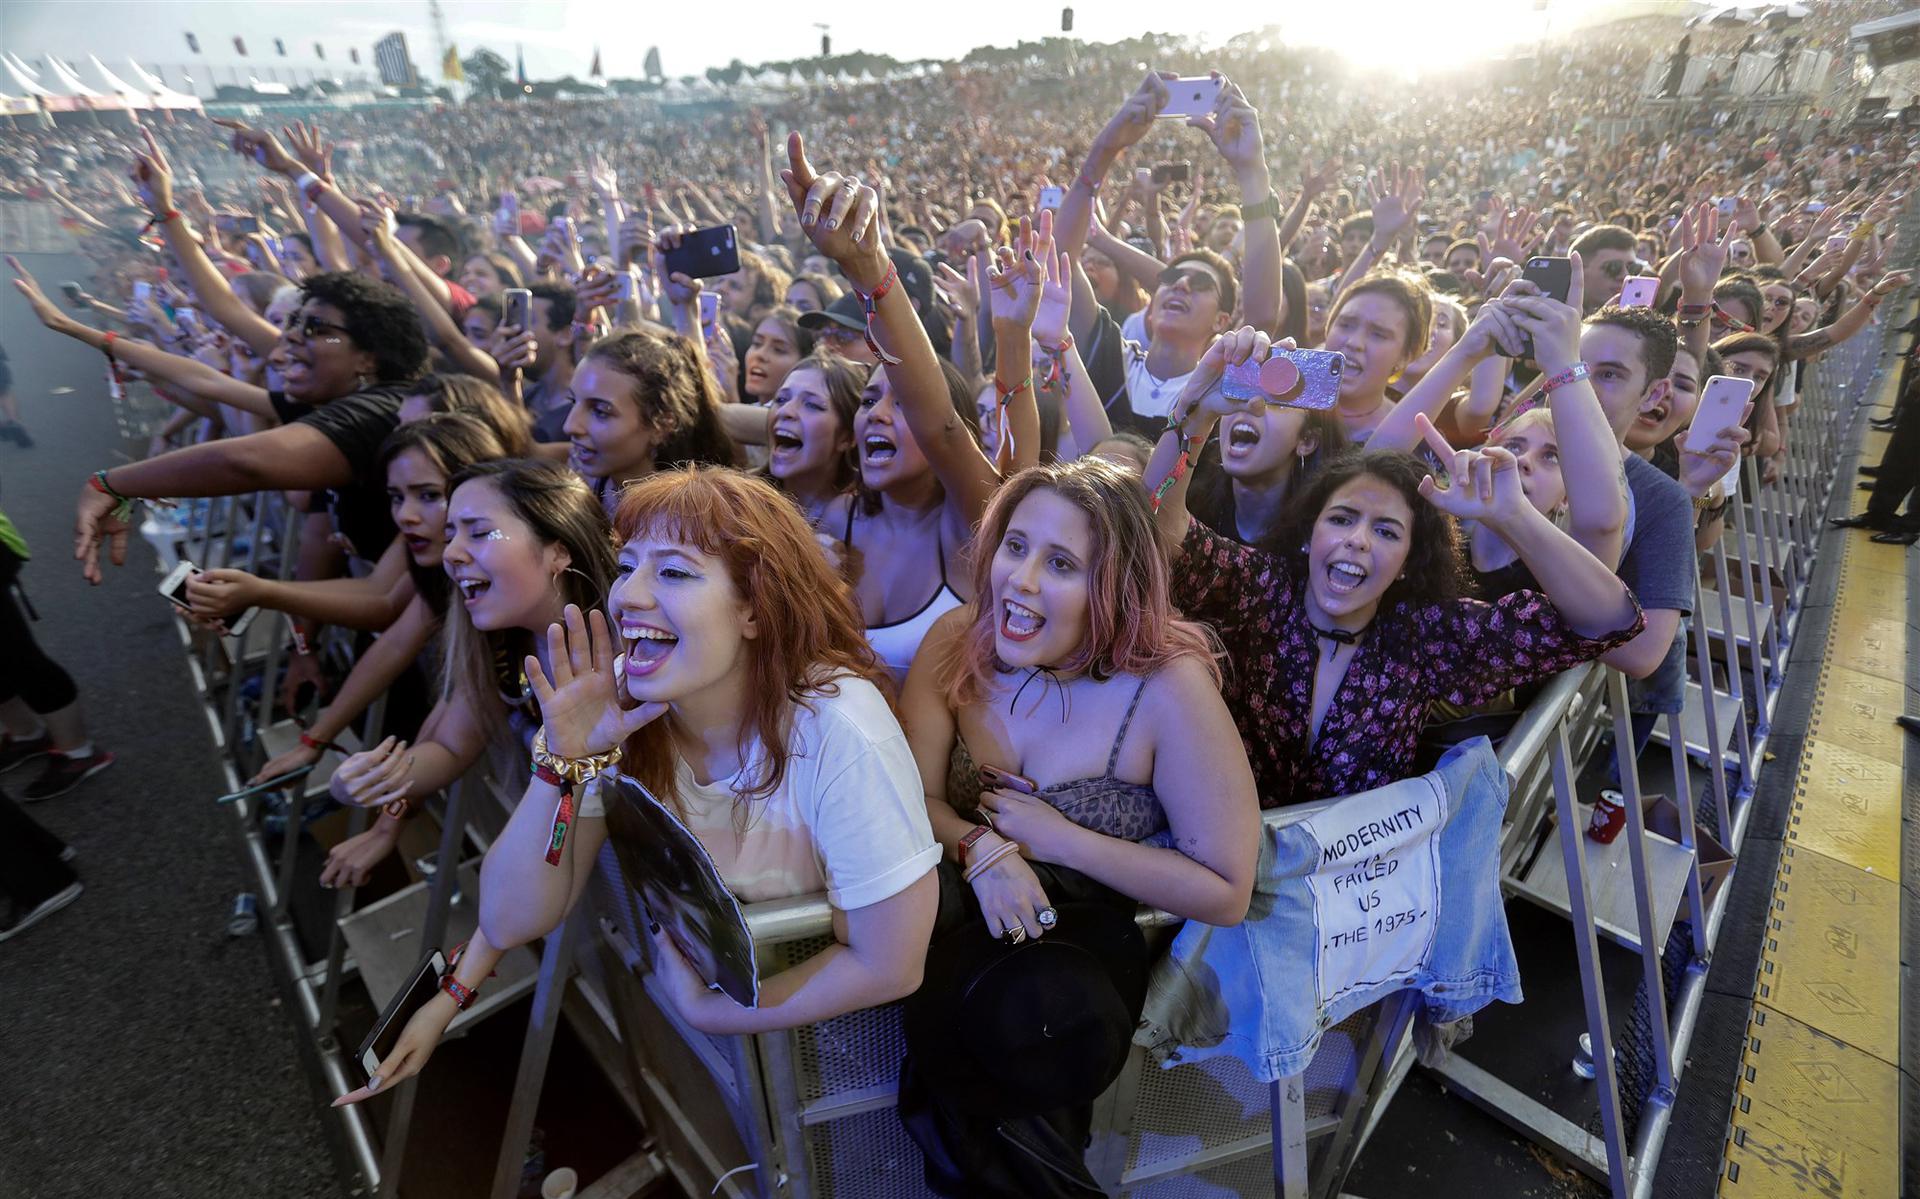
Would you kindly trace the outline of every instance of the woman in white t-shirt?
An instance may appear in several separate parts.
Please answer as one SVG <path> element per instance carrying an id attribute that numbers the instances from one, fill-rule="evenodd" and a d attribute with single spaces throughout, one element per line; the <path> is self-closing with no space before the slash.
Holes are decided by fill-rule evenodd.
<path id="1" fill-rule="evenodd" d="M 886 674 L 868 644 L 849 590 L 832 570 L 796 508 L 766 482 L 725 469 L 659 471 L 627 488 L 614 519 L 619 562 L 605 613 L 571 607 L 548 632 L 551 672 L 530 656 L 526 662 L 550 754 L 572 762 L 622 748 L 620 768 L 676 812 L 707 849 L 729 890 L 744 903 L 825 892 L 834 909 L 835 943 L 804 962 L 761 980 L 757 1006 L 748 1008 L 706 987 L 671 940 L 655 930 L 656 964 L 665 997 L 690 1027 L 712 1034 L 745 1034 L 808 1024 L 903 997 L 918 988 L 938 903 L 934 868 L 939 859 L 914 758 L 881 686 Z M 343 1098 L 346 1103 L 419 1071 L 464 992 L 478 990 L 505 949 L 549 934 L 579 899 L 611 825 L 594 786 L 585 789 L 569 829 L 556 831 L 562 790 L 538 773 L 482 867 L 479 929 L 449 977 L 454 981 L 413 1019 L 379 1072 L 381 1081 Z M 617 657 L 608 614 L 625 648 Z"/>

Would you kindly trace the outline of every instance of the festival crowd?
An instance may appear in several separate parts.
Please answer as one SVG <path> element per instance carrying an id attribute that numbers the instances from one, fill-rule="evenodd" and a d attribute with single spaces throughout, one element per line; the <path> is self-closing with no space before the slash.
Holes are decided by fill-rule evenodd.
<path id="1" fill-rule="evenodd" d="M 344 112 L 278 129 L 231 120 L 0 132 L 7 190 L 60 204 L 97 273 L 63 299 L 13 262 L 16 283 L 46 328 L 100 350 L 113 375 L 176 406 L 142 461 L 77 472 L 76 558 L 95 584 L 125 559 L 139 501 L 280 492 L 303 525 L 290 579 L 209 568 L 186 581 L 190 618 L 215 630 L 255 607 L 287 613 L 295 633 L 282 694 L 319 696 L 298 747 L 260 766 L 263 781 L 315 762 L 350 728 L 369 746 L 333 769 L 331 797 L 379 815 L 327 853 L 324 885 L 364 884 L 426 800 L 483 762 L 524 795 L 484 859 L 477 932 L 353 1103 L 419 1072 L 506 951 L 551 933 L 581 899 L 603 844 L 640 834 L 603 780 L 634 779 L 681 818 L 743 903 L 824 892 L 835 913 L 833 944 L 762 981 L 751 1008 L 711 989 L 673 936 L 654 928 L 658 991 L 688 1027 L 719 1035 L 795 1027 L 957 983 L 942 957 L 1103 930 L 1139 904 L 1222 927 L 1247 917 L 1263 810 L 1357 794 L 1426 770 L 1453 726 L 1480 731 L 1558 671 L 1597 659 L 1630 676 L 1635 737 L 1685 702 L 1685 639 L 1702 553 L 1723 535 L 1732 472 L 1751 455 L 1770 484 L 1786 460 L 1803 373 L 1908 282 L 1885 263 L 1913 157 L 1900 134 L 1754 126 L 1718 113 L 1624 126 L 1659 38 L 1592 33 L 1501 75 L 1441 75 L 1401 90 L 1324 57 L 1245 45 L 1141 71 L 1141 48 L 1088 48 L 1069 79 L 955 65 L 926 77 L 680 113 L 621 99 Z M 36 648 L 9 600 L 0 639 L 0 770 L 41 763 L 27 800 L 57 796 L 112 760 L 84 738 L 74 683 Z M 991 1087 L 912 1061 L 901 1101 L 942 1194 L 1048 1194 L 990 1148 Z M 1048 1168 L 1081 1178 L 1085 1112 L 1119 1067 L 1102 1061 L 1061 1084 Z M 78 883 L 44 838 L 40 895 L 14 895 L 15 925 Z M 1148 950 L 1136 933 L 1100 950 L 1126 1006 Z M 329 627 L 375 635 L 341 678 L 313 650 Z M 1751 401 L 1693 425 L 1707 379 L 1751 380 Z M 10 572 L 26 557 L 0 526 Z M 386 696 L 385 728 L 360 722 Z"/>

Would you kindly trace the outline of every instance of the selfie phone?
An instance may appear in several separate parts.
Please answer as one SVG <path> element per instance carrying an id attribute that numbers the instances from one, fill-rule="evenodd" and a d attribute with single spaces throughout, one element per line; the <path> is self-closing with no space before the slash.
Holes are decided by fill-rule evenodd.
<path id="1" fill-rule="evenodd" d="M 1301 349 L 1275 349 L 1265 362 L 1247 362 L 1227 367 L 1222 380 L 1222 391 L 1228 398 L 1239 400 L 1261 399 L 1269 403 L 1311 410 L 1329 410 L 1336 405 L 1345 359 L 1343 354 L 1323 350 Z"/>
<path id="2" fill-rule="evenodd" d="M 730 274 L 740 270 L 735 225 L 729 224 L 695 230 L 686 234 L 677 248 L 663 252 L 663 264 L 668 273 L 681 273 L 693 278 L 707 278 Z"/>
<path id="3" fill-rule="evenodd" d="M 136 304 L 144 302 L 150 299 L 152 295 L 152 283 L 142 280 L 134 283 L 132 293 L 133 300 Z"/>
<path id="4" fill-rule="evenodd" d="M 1623 281 L 1619 304 L 1622 308 L 1643 307 L 1651 307 L 1656 297 L 1658 285 L 1658 278 L 1654 276 L 1637 275 L 1630 277 Z"/>
<path id="5" fill-rule="evenodd" d="M 1712 444 L 1721 430 L 1740 425 L 1755 388 L 1753 379 L 1718 375 L 1708 378 L 1703 388 L 1683 445 L 1687 452 L 1704 453 Z"/>
<path id="6" fill-rule="evenodd" d="M 1737 202 L 1737 197 L 1726 197 L 1717 199 L 1716 206 L 1718 214 L 1722 216 L 1729 216 L 1734 213 Z"/>
<path id="7" fill-rule="evenodd" d="M 361 1045 L 357 1057 L 370 1079 L 383 1060 L 393 1052 L 400 1034 L 408 1022 L 440 990 L 440 981 L 447 969 L 446 958 L 440 949 L 434 948 L 427 953 L 410 979 L 390 1001 Z"/>
<path id="8" fill-rule="evenodd" d="M 531 328 L 532 320 L 532 295 L 530 289 L 520 288 L 503 288 L 503 319 L 506 324 L 512 325 L 524 332 Z"/>
<path id="9" fill-rule="evenodd" d="M 71 307 L 78 309 L 85 309 L 86 305 L 83 299 L 83 290 L 78 282 L 70 281 L 64 281 L 58 285 Z"/>
<path id="10" fill-rule="evenodd" d="M 720 298 L 717 292 L 703 291 L 699 295 L 700 321 L 704 336 L 710 336 L 718 318 Z"/>
<path id="11" fill-rule="evenodd" d="M 1536 256 L 1529 258 L 1520 276 L 1535 285 L 1542 294 L 1563 303 L 1569 299 L 1572 281 L 1572 265 L 1568 257 Z M 1518 357 L 1529 361 L 1533 355 L 1532 337 L 1523 335 Z"/>
<path id="12" fill-rule="evenodd" d="M 1167 104 L 1158 114 L 1159 118 L 1198 117 L 1211 112 L 1218 100 L 1221 89 L 1221 80 L 1210 76 L 1184 77 L 1166 81 L 1169 98 Z"/>
<path id="13" fill-rule="evenodd" d="M 1191 177 L 1191 163 L 1187 161 L 1158 163 L 1151 169 L 1151 181 L 1158 186 L 1177 182 L 1182 183 L 1189 182 Z"/>
<path id="14" fill-rule="evenodd" d="M 1065 189 L 1058 186 L 1048 186 L 1040 189 L 1037 204 L 1038 210 L 1058 210 L 1064 202 Z"/>
<path id="15" fill-rule="evenodd" d="M 190 561 L 182 561 L 168 573 L 158 586 L 159 593 L 184 611 L 191 607 L 186 591 L 186 583 L 191 577 L 199 572 L 199 568 Z"/>
<path id="16" fill-rule="evenodd" d="M 1033 781 L 1021 775 L 986 764 L 979 764 L 978 771 L 982 789 L 997 789 L 1013 791 L 1029 795 L 1037 794 L 1038 788 Z"/>

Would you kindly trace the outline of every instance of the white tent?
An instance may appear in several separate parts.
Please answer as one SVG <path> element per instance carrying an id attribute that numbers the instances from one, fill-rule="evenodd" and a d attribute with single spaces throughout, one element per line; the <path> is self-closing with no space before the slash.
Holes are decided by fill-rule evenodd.
<path id="1" fill-rule="evenodd" d="M 136 62 L 129 59 L 128 64 L 134 77 L 152 100 L 155 107 L 174 109 L 199 109 L 202 103 L 197 96 L 177 91 L 169 87 L 160 79 L 149 73 Z"/>

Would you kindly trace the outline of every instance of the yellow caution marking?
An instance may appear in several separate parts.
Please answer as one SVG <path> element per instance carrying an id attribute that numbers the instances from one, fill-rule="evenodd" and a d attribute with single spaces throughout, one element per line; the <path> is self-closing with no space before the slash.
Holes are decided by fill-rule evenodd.
<path id="1" fill-rule="evenodd" d="M 1893 765 L 1903 764 L 1906 733 L 1894 723 L 1894 718 L 1904 712 L 1906 688 L 1902 682 L 1877 671 L 1862 671 L 1831 663 L 1823 663 L 1819 687 L 1807 731 L 1809 735 Z"/>
<path id="2" fill-rule="evenodd" d="M 1800 777 L 1785 836 L 1789 843 L 1813 850 L 1894 882 L 1899 882 L 1902 767 L 1811 735 L 1806 741 L 1800 764 Z"/>
<path id="3" fill-rule="evenodd" d="M 1787 846 L 1783 852 L 1766 929 L 1756 1000 L 1882 1060 L 1897 1065 L 1899 1050 L 1899 977 L 1892 964 L 1899 962 L 1900 886 L 1814 852 Z"/>
<path id="4" fill-rule="evenodd" d="M 1886 679 L 1903 687 L 1906 676 L 1906 625 L 1898 615 L 1890 619 L 1885 610 L 1876 610 L 1845 604 L 1836 611 L 1829 648 L 1831 665 Z"/>

